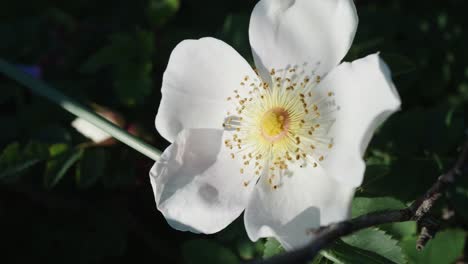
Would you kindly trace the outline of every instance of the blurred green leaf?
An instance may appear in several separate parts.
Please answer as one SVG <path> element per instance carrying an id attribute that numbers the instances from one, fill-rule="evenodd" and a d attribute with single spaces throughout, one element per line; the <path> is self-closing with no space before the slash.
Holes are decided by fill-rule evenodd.
<path id="1" fill-rule="evenodd" d="M 452 204 L 453 205 L 458 216 L 464 219 L 464 221 L 468 221 L 468 206 L 467 208 L 468 200 L 468 187 L 466 186 L 455 186 L 450 192 Z"/>
<path id="2" fill-rule="evenodd" d="M 156 26 L 160 26 L 164 24 L 179 10 L 180 4 L 180 0 L 148 0 L 148 7 L 146 11 L 150 24 L 154 27 Z"/>
<path id="3" fill-rule="evenodd" d="M 336 262 L 332 262 L 334 261 L 328 259 L 322 255 L 320 254 L 316 256 L 312 262 L 308 262 L 311 264 L 333 264 Z"/>
<path id="4" fill-rule="evenodd" d="M 253 243 L 251 242 L 244 241 L 237 244 L 237 249 L 241 258 L 244 259 L 252 259 L 255 253 L 255 249 Z"/>
<path id="5" fill-rule="evenodd" d="M 47 126 L 43 127 L 33 135 L 33 137 L 41 142 L 47 143 L 50 144 L 57 144 L 61 143 L 63 144 L 67 143 L 71 143 L 72 139 L 71 135 L 68 130 L 68 129 L 57 124 Z"/>
<path id="6" fill-rule="evenodd" d="M 152 82 L 151 73 L 153 68 L 152 59 L 154 48 L 153 32 L 138 30 L 132 33 L 119 33 L 111 36 L 109 45 L 101 49 L 87 60 L 81 67 L 81 72 L 91 74 L 96 73 L 102 69 L 109 67 L 113 81 L 114 90 L 120 101 L 128 106 L 132 106 L 144 102 L 144 99 L 152 92 Z"/>
<path id="7" fill-rule="evenodd" d="M 79 188 L 88 188 L 94 185 L 103 175 L 106 167 L 107 157 L 106 151 L 104 149 L 95 147 L 96 148 L 89 148 L 84 150 L 83 155 L 77 167 L 76 176 L 76 183 Z"/>
<path id="8" fill-rule="evenodd" d="M 250 19 L 250 13 L 242 13 L 240 14 L 230 14 L 225 18 L 224 23 L 221 30 L 219 38 L 230 44 L 234 48 L 249 62 L 253 63 L 253 59 L 251 56 L 251 51 L 248 34 L 248 27 Z"/>
<path id="9" fill-rule="evenodd" d="M 51 157 L 55 157 L 61 154 L 63 154 L 70 149 L 69 145 L 62 143 L 57 143 L 59 144 L 54 144 L 49 147 L 49 153 Z"/>
<path id="10" fill-rule="evenodd" d="M 433 109 L 407 111 L 393 117 L 382 127 L 373 139 L 372 147 L 390 156 L 390 159 L 376 158 L 375 151 L 370 151 L 366 158 L 370 165 L 365 175 L 364 181 L 358 194 L 362 196 L 391 196 L 406 202 L 414 199 L 428 189 L 437 178 L 440 173 L 454 162 L 452 157 L 454 152 L 463 140 L 464 122 L 464 116 L 459 112 L 453 113 L 447 126 L 446 118 L 451 108 L 447 107 L 440 107 Z"/>
<path id="11" fill-rule="evenodd" d="M 281 245 L 280 242 L 275 239 L 276 238 L 271 238 L 267 238 L 265 243 L 263 255 L 263 258 L 268 258 L 281 253 L 285 252 L 285 251 Z"/>
<path id="12" fill-rule="evenodd" d="M 46 11 L 47 16 L 56 23 L 64 27 L 67 31 L 71 31 L 76 28 L 76 22 L 74 18 L 69 14 L 63 10 L 58 8 L 51 8 Z"/>
<path id="13" fill-rule="evenodd" d="M 250 260 L 257 257 L 262 255 L 264 251 L 264 242 L 260 240 L 255 242 L 250 241 L 243 233 L 241 239 L 237 241 L 237 251 L 239 256 L 244 260 Z"/>
<path id="14" fill-rule="evenodd" d="M 47 146 L 36 142 L 32 142 L 22 149 L 19 143 L 12 143 L 3 149 L 2 153 L 0 156 L 0 179 L 3 179 L 11 177 L 18 176 L 26 170 L 39 162 L 45 160 L 48 156 Z"/>
<path id="15" fill-rule="evenodd" d="M 208 264 L 218 264 L 216 263 L 234 264 L 239 263 L 239 259 L 234 255 L 232 251 L 220 245 L 209 240 L 199 239 L 185 242 L 182 246 L 182 254 L 184 259 L 184 263 L 189 264 L 197 264 L 201 263 Z"/>
<path id="16" fill-rule="evenodd" d="M 83 152 L 82 149 L 75 148 L 71 148 L 65 144 L 53 144 L 49 149 L 49 151 L 51 158 L 46 165 L 46 169 L 44 177 L 44 186 L 49 189 L 54 187 L 63 177 L 67 172 L 81 157 Z"/>
<path id="17" fill-rule="evenodd" d="M 401 264 L 406 263 L 406 258 L 401 248 L 398 244 L 398 241 L 394 239 L 383 231 L 376 228 L 368 228 L 345 237 L 341 239 L 349 245 L 375 253 L 395 263 Z"/>
<path id="18" fill-rule="evenodd" d="M 462 255 L 465 242 L 466 234 L 464 231 L 455 229 L 438 232 L 434 238 L 430 240 L 422 251 L 418 251 L 416 248 L 416 242 L 418 238 L 416 236 L 406 239 L 401 242 L 402 247 L 407 255 L 410 263 L 420 264 L 418 263 L 431 264 L 445 264 L 454 263 L 456 259 Z"/>

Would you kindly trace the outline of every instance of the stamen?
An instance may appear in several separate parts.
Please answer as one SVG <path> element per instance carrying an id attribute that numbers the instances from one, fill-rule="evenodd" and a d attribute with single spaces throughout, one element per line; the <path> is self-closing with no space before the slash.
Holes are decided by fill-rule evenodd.
<path id="1" fill-rule="evenodd" d="M 318 163 L 324 160 L 327 153 L 334 145 L 333 140 L 328 134 L 329 128 L 334 124 L 334 114 L 338 108 L 334 102 L 333 91 L 320 92 L 317 88 L 322 79 L 315 73 L 321 63 L 316 63 L 316 69 L 310 72 L 305 71 L 306 63 L 302 66 L 294 66 L 283 69 L 270 69 L 270 80 L 260 80 L 258 73 L 254 76 L 244 76 L 240 78 L 239 88 L 234 90 L 232 95 L 225 99 L 235 105 L 228 113 L 223 126 L 227 133 L 231 135 L 224 143 L 225 147 L 231 151 L 231 159 L 240 159 L 243 166 L 240 170 L 240 174 L 250 178 L 243 182 L 246 187 L 252 182 L 256 183 L 256 177 L 266 177 L 273 190 L 282 187 L 282 178 L 288 170 L 290 164 L 300 162 L 300 168 L 307 167 L 308 164 L 314 168 L 318 167 Z M 238 113 L 234 117 L 229 113 Z"/>

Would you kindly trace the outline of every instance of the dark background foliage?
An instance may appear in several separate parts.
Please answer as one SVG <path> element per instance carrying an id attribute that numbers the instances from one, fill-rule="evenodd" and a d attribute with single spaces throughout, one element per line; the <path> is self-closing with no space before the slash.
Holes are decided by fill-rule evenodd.
<path id="1" fill-rule="evenodd" d="M 171 229 L 156 209 L 148 175 L 152 161 L 123 145 L 90 146 L 85 138 L 69 126 L 74 117 L 48 101 L 37 97 L 7 78 L 0 77 L 0 263 L 228 263 L 232 263 L 278 253 L 276 241 L 251 243 L 246 236 L 242 221 L 238 220 L 222 232 L 210 236 L 189 234 Z M 213 36 L 226 41 L 252 62 L 247 33 L 250 13 L 256 2 L 252 0 L 221 1 L 217 0 L 56 1 L 50 0 L 6 1 L 0 9 L 0 56 L 22 68 L 41 72 L 40 77 L 65 93 L 91 106 L 97 104 L 121 116 L 126 129 L 150 142 L 161 150 L 169 145 L 156 132 L 153 124 L 160 97 L 160 82 L 171 50 L 183 39 Z M 366 154 L 367 170 L 365 180 L 353 205 L 353 216 L 374 210 L 402 207 L 424 192 L 439 175 L 453 163 L 466 129 L 466 112 L 468 99 L 468 20 L 466 16 L 468 2 L 463 0 L 392 0 L 384 1 L 356 0 L 360 23 L 354 45 L 345 60 L 352 60 L 379 51 L 392 69 L 395 82 L 403 102 L 402 111 L 395 115 L 379 130 Z M 355 257 L 372 254 L 377 254 L 397 263 L 453 263 L 462 256 L 468 221 L 468 180 L 462 180 L 447 192 L 446 198 L 434 212 L 434 216 L 441 221 L 442 230 L 421 254 L 414 249 L 416 227 L 413 223 L 385 225 L 347 238 L 317 259 L 315 263 L 372 263 L 372 259 Z"/>

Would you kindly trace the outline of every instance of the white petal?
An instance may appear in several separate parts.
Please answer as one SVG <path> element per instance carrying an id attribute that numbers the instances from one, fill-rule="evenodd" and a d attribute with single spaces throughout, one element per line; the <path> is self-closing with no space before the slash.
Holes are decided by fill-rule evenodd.
<path id="1" fill-rule="evenodd" d="M 249 64 L 231 47 L 222 41 L 212 38 L 203 38 L 198 40 L 186 40 L 177 45 L 170 57 L 167 68 L 164 74 L 161 92 L 162 98 L 156 118 L 156 128 L 163 137 L 172 142 L 181 130 L 185 128 L 216 128 L 221 129 L 229 104 L 226 100 L 239 86 L 245 75 L 255 76 L 255 74 Z"/>
<path id="2" fill-rule="evenodd" d="M 331 72 L 318 88 L 322 92 L 332 91 L 335 95 L 335 100 L 339 109 L 335 114 L 336 121 L 330 132 L 330 136 L 334 138 L 334 145 L 322 165 L 326 170 L 327 174 L 346 184 L 357 186 L 362 183 L 365 168 L 365 164 L 362 158 L 370 140 L 377 127 L 387 119 L 391 114 L 400 109 L 400 99 L 397 91 L 391 79 L 391 74 L 386 64 L 379 58 L 378 53 L 350 63 L 344 63 Z"/>
<path id="3" fill-rule="evenodd" d="M 97 127 L 85 120 L 81 118 L 76 118 L 76 119 L 72 121 L 71 126 L 73 127 L 80 133 L 91 140 L 96 143 L 101 142 L 111 137 L 111 136 Z"/>
<path id="4" fill-rule="evenodd" d="M 281 69 L 289 66 L 308 64 L 306 69 L 311 70 L 319 63 L 321 64 L 315 73 L 321 75 L 325 74 L 339 63 L 347 53 L 353 41 L 358 23 L 358 19 L 353 0 L 262 0 L 255 7 L 251 16 L 249 34 L 251 44 L 256 65 L 263 77 L 272 68 Z"/>
<path id="5" fill-rule="evenodd" d="M 240 165 L 238 161 L 231 158 L 223 146 L 223 131 L 211 129 L 191 129 L 181 131 L 174 143 L 164 151 L 160 159 L 151 170 L 150 175 L 157 206 L 172 227 L 179 230 L 200 233 L 212 233 L 220 231 L 239 216 L 244 209 L 253 190 L 253 183 L 246 188 L 243 184 L 243 178 L 240 173 Z"/>
<path id="6" fill-rule="evenodd" d="M 289 176 L 283 176 L 283 183 L 275 191 L 267 181 L 267 177 L 262 177 L 258 183 L 244 214 L 244 220 L 248 236 L 254 241 L 262 237 L 275 237 L 280 241 L 284 248 L 288 250 L 305 245 L 311 238 L 307 231 L 330 223 L 340 221 L 349 217 L 350 204 L 354 193 L 354 188 L 340 184 L 334 179 L 327 176 L 321 168 L 313 168 L 309 166 L 302 169 L 295 165 L 290 167 L 293 174 Z"/>

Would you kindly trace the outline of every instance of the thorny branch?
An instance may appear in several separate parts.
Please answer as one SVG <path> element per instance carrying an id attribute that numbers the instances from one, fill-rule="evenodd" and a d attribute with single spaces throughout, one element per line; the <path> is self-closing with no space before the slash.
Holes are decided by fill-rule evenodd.
<path id="1" fill-rule="evenodd" d="M 441 175 L 426 193 L 414 201 L 411 205 L 404 209 L 387 211 L 376 212 L 360 216 L 353 219 L 336 223 L 319 228 L 312 233 L 314 236 L 313 240 L 306 246 L 297 250 L 284 253 L 259 262 L 266 264 L 291 263 L 305 263 L 313 259 L 317 254 L 321 250 L 340 237 L 348 235 L 359 230 L 377 225 L 388 223 L 411 221 L 416 221 L 421 227 L 421 233 L 416 246 L 418 249 L 422 249 L 425 245 L 433 236 L 437 230 L 438 226 L 430 218 L 428 214 L 433 207 L 435 203 L 443 194 L 448 185 L 452 184 L 457 176 L 461 175 L 463 170 L 468 165 L 468 138 L 464 144 L 455 165 L 448 171 Z"/>

